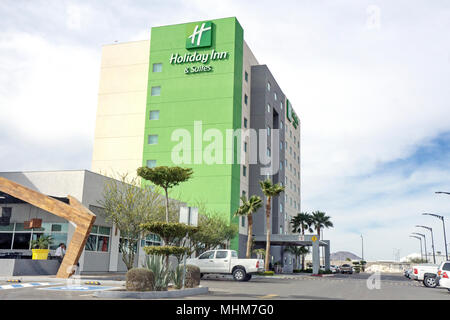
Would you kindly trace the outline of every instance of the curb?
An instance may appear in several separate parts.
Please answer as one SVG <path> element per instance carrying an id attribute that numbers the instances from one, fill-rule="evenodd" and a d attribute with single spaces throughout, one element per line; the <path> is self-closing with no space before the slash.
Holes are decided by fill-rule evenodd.
<path id="1" fill-rule="evenodd" d="M 207 294 L 209 291 L 208 287 L 200 287 L 198 288 L 193 288 L 176 291 L 157 291 L 143 292 L 121 291 L 114 290 L 98 291 L 94 292 L 93 295 L 94 297 L 116 299 L 151 299 L 174 298 L 179 298 L 198 295 Z"/>

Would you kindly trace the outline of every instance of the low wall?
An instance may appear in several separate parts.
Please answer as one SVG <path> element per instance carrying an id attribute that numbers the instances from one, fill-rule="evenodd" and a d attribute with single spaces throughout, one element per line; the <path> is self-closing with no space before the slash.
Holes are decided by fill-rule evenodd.
<path id="1" fill-rule="evenodd" d="M 59 261 L 55 260 L 42 260 L 20 259 L 0 259 L 0 276 L 17 276 L 40 275 L 56 275 L 60 265 Z"/>

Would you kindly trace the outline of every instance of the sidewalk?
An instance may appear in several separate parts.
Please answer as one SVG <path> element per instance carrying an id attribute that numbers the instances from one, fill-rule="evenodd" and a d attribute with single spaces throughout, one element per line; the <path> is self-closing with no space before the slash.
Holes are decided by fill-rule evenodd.
<path id="1" fill-rule="evenodd" d="M 98 274 L 86 274 L 79 275 L 82 284 L 87 281 L 98 281 L 102 285 L 117 285 L 121 286 L 125 284 L 125 273 L 100 273 Z M 74 277 L 67 279 L 56 278 L 56 275 L 37 275 L 35 276 L 0 276 L 0 281 L 15 280 L 19 280 L 24 283 L 33 282 L 44 282 L 65 283 L 68 281 L 74 281 L 78 279 Z"/>

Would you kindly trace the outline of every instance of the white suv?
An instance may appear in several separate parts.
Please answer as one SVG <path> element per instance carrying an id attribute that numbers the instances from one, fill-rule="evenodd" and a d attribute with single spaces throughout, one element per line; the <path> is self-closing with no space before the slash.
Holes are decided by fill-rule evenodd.
<path id="1" fill-rule="evenodd" d="M 439 265 L 438 273 L 437 282 L 440 287 L 447 288 L 450 292 L 450 261 L 445 261 L 447 262 L 442 262 L 440 266 Z"/>

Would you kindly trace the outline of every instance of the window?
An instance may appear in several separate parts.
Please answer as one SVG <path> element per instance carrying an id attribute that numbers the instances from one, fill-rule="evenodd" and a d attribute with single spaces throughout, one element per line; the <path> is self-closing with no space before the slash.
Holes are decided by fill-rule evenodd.
<path id="1" fill-rule="evenodd" d="M 247 152 L 247 142 L 244 142 L 244 152 Z"/>
<path id="2" fill-rule="evenodd" d="M 161 92 L 161 86 L 154 86 L 156 87 L 151 87 L 151 96 L 160 96 Z"/>
<path id="3" fill-rule="evenodd" d="M 271 107 L 268 103 L 267 108 L 267 112 L 270 113 L 271 111 Z"/>
<path id="4" fill-rule="evenodd" d="M 152 168 L 156 167 L 156 160 L 147 160 L 147 161 L 146 163 L 148 168 Z"/>
<path id="5" fill-rule="evenodd" d="M 53 244 L 49 246 L 49 249 L 54 250 L 59 246 L 59 243 L 66 243 L 67 239 L 68 223 L 42 223 L 41 228 L 25 229 L 23 223 L 11 223 L 6 226 L 0 226 L 0 249 L 5 249 L 9 250 L 13 249 L 22 250 L 29 250 L 31 240 L 36 240 L 44 234 L 53 237 Z"/>
<path id="6" fill-rule="evenodd" d="M 244 128 L 247 128 L 248 127 L 247 118 L 244 118 Z"/>
<path id="7" fill-rule="evenodd" d="M 245 218 L 243 215 L 241 218 L 241 226 L 244 227 L 245 227 Z"/>
<path id="8" fill-rule="evenodd" d="M 246 191 L 244 189 L 242 192 L 242 196 L 246 196 Z"/>
<path id="9" fill-rule="evenodd" d="M 94 225 L 92 228 L 91 232 L 87 240 L 85 248 L 86 251 L 107 252 L 109 251 L 110 236 L 111 228 L 109 227 L 102 226 L 98 226 Z"/>
<path id="10" fill-rule="evenodd" d="M 274 93 L 274 99 L 276 102 L 277 99 L 277 95 L 275 91 Z"/>
<path id="11" fill-rule="evenodd" d="M 270 136 L 271 134 L 271 127 L 267 127 L 267 136 Z"/>
<path id="12" fill-rule="evenodd" d="M 284 162 L 280 161 L 280 170 L 284 169 L 283 168 L 283 163 Z"/>
<path id="13" fill-rule="evenodd" d="M 237 252 L 233 250 L 232 252 L 231 250 L 231 257 L 233 258 L 237 258 L 238 256 Z"/>
<path id="14" fill-rule="evenodd" d="M 296 144 L 296 137 L 294 135 L 294 144 Z"/>
<path id="15" fill-rule="evenodd" d="M 442 270 L 446 271 L 450 271 L 450 263 L 445 263 L 442 268 Z"/>
<path id="16" fill-rule="evenodd" d="M 285 149 L 287 150 L 288 149 L 287 146 L 287 141 L 285 141 Z"/>
<path id="17" fill-rule="evenodd" d="M 271 149 L 269 148 L 267 148 L 267 156 L 270 157 L 271 155 Z"/>
<path id="18" fill-rule="evenodd" d="M 150 110 L 150 115 L 149 119 L 152 120 L 159 120 L 159 110 L 152 110 L 151 112 Z"/>
<path id="19" fill-rule="evenodd" d="M 279 208 L 280 206 L 280 213 L 284 212 L 283 211 L 283 206 L 280 202 Z"/>
<path id="20" fill-rule="evenodd" d="M 141 247 L 152 246 L 161 246 L 162 242 L 160 237 L 158 235 L 154 234 L 150 234 L 143 239 L 141 241 Z"/>
<path id="21" fill-rule="evenodd" d="M 198 259 L 213 259 L 214 257 L 214 253 L 216 252 L 212 251 L 207 251 L 209 252 L 206 252 L 201 255 L 200 255 Z"/>
<path id="22" fill-rule="evenodd" d="M 283 228 L 284 227 L 280 226 L 280 234 L 283 234 Z M 285 258 L 286 260 L 286 257 Z"/>
<path id="23" fill-rule="evenodd" d="M 283 121 L 280 121 L 280 129 L 283 129 Z"/>
<path id="24" fill-rule="evenodd" d="M 162 72 L 162 63 L 154 63 L 153 66 L 153 72 Z"/>
<path id="25" fill-rule="evenodd" d="M 267 84 L 267 90 L 270 91 L 271 90 L 271 86 L 269 81 Z"/>
<path id="26" fill-rule="evenodd" d="M 280 109 L 283 110 L 283 102 L 280 102 Z"/>
<path id="27" fill-rule="evenodd" d="M 246 82 L 248 82 L 248 74 L 246 70 L 245 73 L 245 77 L 244 77 Z"/>
<path id="28" fill-rule="evenodd" d="M 243 166 L 243 176 L 246 176 L 247 167 L 245 166 Z"/>
<path id="29" fill-rule="evenodd" d="M 280 143 L 280 150 L 283 150 L 283 143 Z"/>
<path id="30" fill-rule="evenodd" d="M 248 97 L 245 93 L 244 96 L 244 102 L 246 106 L 248 103 Z"/>
<path id="31" fill-rule="evenodd" d="M 148 144 L 153 145 L 158 143 L 158 135 L 149 135 L 148 138 Z"/>
<path id="32" fill-rule="evenodd" d="M 217 251 L 216 253 L 216 257 L 214 258 L 219 259 L 226 259 L 228 255 L 228 251 Z"/>
<path id="33" fill-rule="evenodd" d="M 285 177 L 285 183 L 287 186 L 288 183 L 288 179 L 286 175 Z M 287 198 L 286 197 L 286 199 L 287 199 Z"/>

